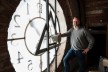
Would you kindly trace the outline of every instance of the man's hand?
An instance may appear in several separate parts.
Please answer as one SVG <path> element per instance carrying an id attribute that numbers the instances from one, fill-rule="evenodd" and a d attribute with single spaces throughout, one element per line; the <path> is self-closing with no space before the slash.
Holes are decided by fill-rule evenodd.
<path id="1" fill-rule="evenodd" d="M 90 49 L 89 48 L 85 48 L 87 49 L 84 49 L 82 53 L 87 54 L 88 53 Z"/>

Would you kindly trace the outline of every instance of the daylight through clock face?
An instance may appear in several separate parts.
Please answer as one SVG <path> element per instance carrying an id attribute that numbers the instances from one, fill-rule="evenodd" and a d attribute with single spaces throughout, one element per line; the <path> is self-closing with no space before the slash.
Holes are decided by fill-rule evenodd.
<path id="1" fill-rule="evenodd" d="M 47 67 L 47 51 L 46 53 L 47 45 L 48 45 L 47 42 L 48 38 L 47 29 L 48 28 L 46 24 L 46 2 L 43 0 L 23 0 L 25 1 L 21 1 L 13 15 L 11 20 L 10 23 L 8 30 L 8 39 L 7 41 L 9 53 L 10 53 L 11 61 L 16 71 L 17 72 L 39 72 L 44 71 Z M 54 5 L 54 1 L 52 0 L 49 3 L 49 46 L 50 50 L 49 55 L 50 53 L 50 59 L 49 59 L 51 64 L 53 63 L 55 54 L 55 48 L 57 48 L 57 50 L 60 54 L 62 59 L 63 54 L 59 52 L 60 46 L 59 47 L 54 45 L 55 43 L 52 38 L 52 35 L 54 35 L 58 33 L 61 33 L 66 31 L 66 26 L 64 16 L 62 12 L 62 10 L 58 2 L 57 3 L 58 6 L 56 18 L 56 24 L 55 21 L 55 16 Z M 66 38 L 65 38 L 61 40 L 61 43 L 65 42 L 64 43 L 63 45 L 61 44 L 61 46 L 63 46 L 65 45 Z M 57 45 L 58 45 L 57 41 L 56 44 Z M 64 50 L 64 48 L 61 49 Z"/>

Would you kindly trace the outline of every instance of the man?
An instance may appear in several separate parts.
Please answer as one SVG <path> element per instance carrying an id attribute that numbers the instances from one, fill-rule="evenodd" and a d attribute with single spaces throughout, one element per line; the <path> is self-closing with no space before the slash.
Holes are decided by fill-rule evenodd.
<path id="1" fill-rule="evenodd" d="M 70 68 L 69 61 L 75 57 L 77 57 L 79 65 L 79 72 L 85 72 L 85 59 L 84 58 L 85 54 L 87 54 L 91 48 L 92 48 L 94 43 L 94 39 L 90 33 L 88 32 L 90 31 L 88 31 L 84 28 L 80 26 L 80 20 L 76 17 L 74 17 L 72 21 L 73 21 L 73 25 L 72 28 L 70 28 L 67 32 L 62 34 L 58 34 L 59 40 L 61 37 L 70 36 L 70 39 L 71 47 L 65 56 L 63 60 L 64 64 L 64 72 L 70 72 Z"/>

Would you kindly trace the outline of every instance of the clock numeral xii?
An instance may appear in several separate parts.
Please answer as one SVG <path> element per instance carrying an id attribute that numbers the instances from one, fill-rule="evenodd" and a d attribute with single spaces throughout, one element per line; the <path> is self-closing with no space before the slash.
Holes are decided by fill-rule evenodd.
<path id="1" fill-rule="evenodd" d="M 37 12 L 39 12 L 39 16 L 41 16 L 42 10 L 42 4 L 41 3 L 37 3 L 37 6 L 39 11 Z"/>

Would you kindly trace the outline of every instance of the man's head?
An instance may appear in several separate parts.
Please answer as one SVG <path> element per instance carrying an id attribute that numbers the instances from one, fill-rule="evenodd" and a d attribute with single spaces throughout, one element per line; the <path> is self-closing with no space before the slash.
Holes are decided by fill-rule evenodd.
<path id="1" fill-rule="evenodd" d="M 75 16 L 72 20 L 73 22 L 73 26 L 76 26 L 74 27 L 79 26 L 80 22 L 80 20 L 76 17 Z"/>

